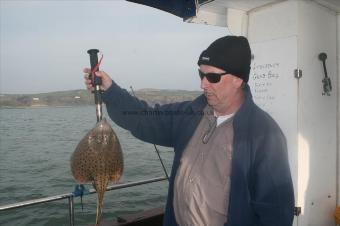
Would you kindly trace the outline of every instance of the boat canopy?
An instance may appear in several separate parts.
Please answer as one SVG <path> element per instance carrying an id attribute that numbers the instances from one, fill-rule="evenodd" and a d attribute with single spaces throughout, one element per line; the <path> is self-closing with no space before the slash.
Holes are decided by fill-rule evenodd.
<path id="1" fill-rule="evenodd" d="M 197 9 L 197 5 L 201 5 L 208 2 L 210 2 L 213 0 L 127 0 L 127 1 L 144 5 L 159 9 L 160 10 L 167 12 L 182 18 L 185 20 L 191 17 L 196 16 Z"/>

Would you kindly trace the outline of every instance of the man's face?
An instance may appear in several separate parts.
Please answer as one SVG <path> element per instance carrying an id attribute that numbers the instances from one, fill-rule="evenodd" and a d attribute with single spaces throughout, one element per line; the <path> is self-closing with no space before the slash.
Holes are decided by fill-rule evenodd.
<path id="1" fill-rule="evenodd" d="M 215 112 L 223 114 L 229 114 L 234 112 L 228 112 L 233 109 L 233 106 L 237 105 L 240 98 L 239 99 L 240 92 L 240 88 L 242 84 L 242 79 L 239 78 L 230 74 L 222 75 L 220 81 L 216 83 L 210 83 L 205 76 L 201 81 L 201 89 L 203 90 L 206 97 L 209 105 L 212 106 Z M 207 65 L 200 65 L 200 70 L 204 73 L 219 73 L 217 74 L 225 73 L 225 71 L 219 68 Z"/>

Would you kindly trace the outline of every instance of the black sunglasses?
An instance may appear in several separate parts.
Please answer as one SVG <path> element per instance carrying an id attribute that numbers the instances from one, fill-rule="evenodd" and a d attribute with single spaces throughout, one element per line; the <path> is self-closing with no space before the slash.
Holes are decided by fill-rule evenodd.
<path id="1" fill-rule="evenodd" d="M 228 72 L 222 73 L 205 73 L 200 70 L 198 70 L 199 74 L 201 80 L 203 80 L 204 77 L 206 77 L 206 79 L 207 79 L 209 83 L 217 83 L 221 80 L 221 76 L 228 74 L 229 74 Z"/>

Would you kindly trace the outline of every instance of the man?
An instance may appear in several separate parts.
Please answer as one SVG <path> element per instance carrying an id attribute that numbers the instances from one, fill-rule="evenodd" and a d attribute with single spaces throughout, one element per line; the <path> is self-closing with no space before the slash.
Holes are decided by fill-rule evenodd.
<path id="1" fill-rule="evenodd" d="M 159 106 L 155 109 L 134 97 L 114 83 L 105 72 L 96 72 L 103 79 L 104 99 L 110 117 L 120 126 L 130 131 L 136 137 L 144 141 L 174 148 L 175 153 L 171 176 L 164 220 L 164 225 L 169 226 L 205 225 L 214 226 L 222 225 L 233 226 L 287 226 L 292 225 L 294 204 L 294 198 L 292 182 L 289 168 L 285 137 L 277 124 L 269 115 L 254 104 L 249 87 L 247 83 L 249 78 L 251 53 L 248 41 L 245 37 L 227 36 L 214 41 L 200 56 L 198 62 L 201 81 L 201 89 L 205 92 L 195 100 Z M 86 79 L 87 89 L 92 89 L 90 81 Z M 138 112 L 136 114 L 123 114 L 128 111 Z M 159 114 L 144 114 L 155 111 Z M 84 73 L 89 73 L 90 69 L 85 69 Z"/>

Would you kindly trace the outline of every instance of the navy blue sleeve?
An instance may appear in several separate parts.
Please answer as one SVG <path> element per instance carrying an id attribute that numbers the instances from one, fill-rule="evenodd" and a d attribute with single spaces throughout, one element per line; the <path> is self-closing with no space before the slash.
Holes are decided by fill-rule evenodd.
<path id="1" fill-rule="evenodd" d="M 174 114 L 179 109 L 181 104 L 168 104 L 155 107 L 151 107 L 144 101 L 132 96 L 126 91 L 113 82 L 112 86 L 104 92 L 103 99 L 106 105 L 107 110 L 110 117 L 116 124 L 123 128 L 128 130 L 137 138 L 147 142 L 163 146 L 172 147 L 174 146 L 173 142 Z"/>

